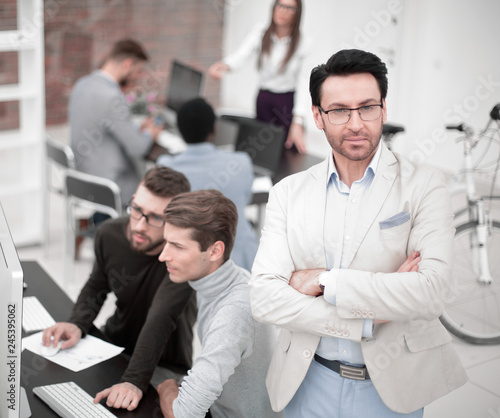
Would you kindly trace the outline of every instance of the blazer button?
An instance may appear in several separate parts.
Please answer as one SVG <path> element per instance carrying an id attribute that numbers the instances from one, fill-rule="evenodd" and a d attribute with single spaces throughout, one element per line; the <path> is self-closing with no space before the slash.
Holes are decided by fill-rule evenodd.
<path id="1" fill-rule="evenodd" d="M 362 314 L 361 315 L 361 311 L 357 310 L 359 311 L 356 311 L 355 315 L 357 318 L 361 318 Z"/>
<path id="2" fill-rule="evenodd" d="M 338 336 L 343 336 L 343 331 L 339 329 L 337 329 L 335 334 Z"/>
<path id="3" fill-rule="evenodd" d="M 349 309 L 349 315 L 353 317 L 356 315 L 355 311 L 351 309 L 350 311 Z"/>
<path id="4" fill-rule="evenodd" d="M 369 317 L 368 316 L 368 313 L 365 311 L 362 312 L 362 317 L 365 318 Z"/>
<path id="5" fill-rule="evenodd" d="M 342 334 L 344 335 L 342 336 L 348 337 L 350 334 L 351 333 L 347 330 L 343 330 Z"/>
<path id="6" fill-rule="evenodd" d="M 368 312 L 368 318 L 369 318 L 373 319 L 375 315 L 374 312 Z"/>
<path id="7" fill-rule="evenodd" d="M 311 351 L 309 349 L 304 349 L 303 352 L 304 359 L 305 357 L 306 359 L 311 357 Z"/>

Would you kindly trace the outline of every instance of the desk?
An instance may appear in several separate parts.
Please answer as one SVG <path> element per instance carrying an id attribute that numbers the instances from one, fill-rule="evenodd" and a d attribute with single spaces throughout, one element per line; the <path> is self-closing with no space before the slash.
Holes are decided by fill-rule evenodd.
<path id="1" fill-rule="evenodd" d="M 27 350 L 23 350 L 21 360 L 21 386 L 25 387 L 33 418 L 58 417 L 46 404 L 33 394 L 32 389 L 37 386 L 68 381 L 74 381 L 92 396 L 98 392 L 118 382 L 127 366 L 128 362 L 124 356 L 120 355 L 82 371 L 78 372 L 73 372 Z M 36 296 L 56 321 L 65 321 L 69 318 L 74 304 L 62 290 L 41 267 L 36 261 L 21 261 L 24 274 L 24 280 L 28 286 L 24 292 L 24 296 Z M 158 393 L 151 385 L 136 409 L 131 412 L 121 409 L 110 409 L 117 417 L 163 417 L 159 405 Z M 93 326 L 90 335 L 105 339 L 103 334 Z M 23 337 L 27 335 L 23 333 Z"/>
<path id="2" fill-rule="evenodd" d="M 286 149 L 284 149 L 281 157 L 278 171 L 272 179 L 274 185 L 276 183 L 289 175 L 306 170 L 312 166 L 317 164 L 324 160 L 326 157 L 322 158 L 315 156 L 307 154 L 302 154 Z"/>

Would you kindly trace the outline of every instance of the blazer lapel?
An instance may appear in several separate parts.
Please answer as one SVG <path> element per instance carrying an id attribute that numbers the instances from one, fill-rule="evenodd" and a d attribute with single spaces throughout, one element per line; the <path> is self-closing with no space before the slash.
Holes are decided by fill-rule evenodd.
<path id="1" fill-rule="evenodd" d="M 307 248 L 310 252 L 308 259 L 312 260 L 310 265 L 317 268 L 326 267 L 326 261 L 324 249 L 324 224 L 326 200 L 326 190 L 328 166 L 328 158 L 320 163 L 310 170 L 310 174 L 314 181 L 309 183 L 307 188 L 304 192 L 305 200 L 303 218 L 305 221 L 305 235 L 307 238 Z"/>
<path id="2" fill-rule="evenodd" d="M 386 200 L 397 176 L 397 161 L 392 152 L 387 149 L 385 145 L 381 143 L 382 149 L 379 164 L 371 186 L 364 199 L 365 202 L 360 211 L 359 219 L 354 236 L 353 248 L 350 254 L 350 259 L 347 260 L 347 265 L 349 266 L 363 241 L 369 229 L 372 225 Z"/>

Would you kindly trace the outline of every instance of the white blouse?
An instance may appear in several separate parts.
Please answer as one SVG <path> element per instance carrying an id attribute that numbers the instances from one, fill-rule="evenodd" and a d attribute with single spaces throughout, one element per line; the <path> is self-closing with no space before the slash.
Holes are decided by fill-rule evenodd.
<path id="1" fill-rule="evenodd" d="M 304 63 L 313 43 L 302 34 L 295 52 L 290 59 L 282 72 L 280 71 L 282 62 L 286 55 L 291 41 L 291 37 L 278 38 L 274 33 L 271 38 L 272 42 L 269 55 L 264 55 L 259 73 L 259 88 L 276 93 L 296 92 L 294 99 L 295 104 L 293 114 L 303 116 L 304 114 L 303 108 L 305 103 L 311 103 L 305 99 L 308 97 L 309 68 L 304 71 Z M 254 56 L 257 60 L 261 49 L 262 39 L 267 27 L 261 25 L 257 25 L 251 30 L 237 50 L 223 60 L 229 66 L 231 70 L 235 70 L 242 66 L 250 56 Z"/>

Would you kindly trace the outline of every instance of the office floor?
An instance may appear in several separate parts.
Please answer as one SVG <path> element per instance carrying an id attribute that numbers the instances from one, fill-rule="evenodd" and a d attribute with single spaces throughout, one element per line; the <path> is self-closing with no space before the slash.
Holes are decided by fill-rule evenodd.
<path id="1" fill-rule="evenodd" d="M 500 345 L 490 346 L 483 346 L 471 345 L 454 339 L 453 343 L 469 376 L 469 382 L 461 388 L 427 406 L 424 414 L 424 418 L 500 418 Z M 76 299 L 91 270 L 93 259 L 91 242 L 84 242 L 80 259 L 75 262 L 74 271 L 74 277 L 72 281 L 65 280 L 64 269 L 64 208 L 62 199 L 58 196 L 52 196 L 50 223 L 51 227 L 49 252 L 46 256 L 41 246 L 22 248 L 17 249 L 21 260 L 37 260 L 41 265 L 67 293 L 72 300 Z M 114 310 L 114 299 L 109 297 L 96 321 L 96 325 L 100 326 Z M 199 343 L 195 341 L 195 354 L 199 349 Z M 56 139 L 60 131 L 53 131 Z"/>

